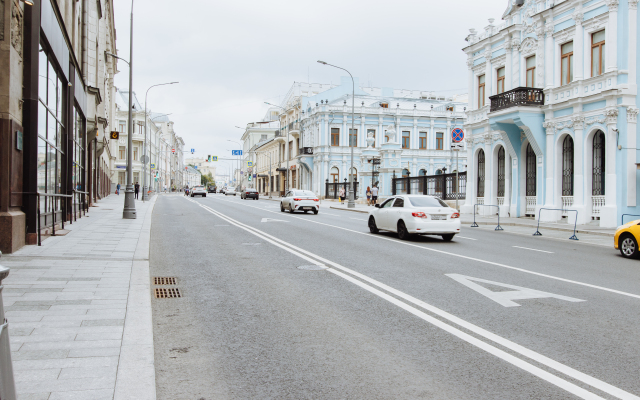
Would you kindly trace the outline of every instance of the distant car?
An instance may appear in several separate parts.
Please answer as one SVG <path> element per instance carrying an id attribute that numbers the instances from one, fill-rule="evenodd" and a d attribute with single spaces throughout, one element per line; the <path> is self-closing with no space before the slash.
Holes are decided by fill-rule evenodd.
<path id="1" fill-rule="evenodd" d="M 381 230 L 396 232 L 401 240 L 408 240 L 413 234 L 424 235 L 437 235 L 442 237 L 444 241 L 451 241 L 460 231 L 461 224 L 459 211 L 450 207 L 439 198 L 433 196 L 419 195 L 407 195 L 405 196 L 393 196 L 381 204 L 376 204 L 374 209 L 369 213 L 368 224 L 371 233 L 377 233 Z"/>
<path id="2" fill-rule="evenodd" d="M 231 195 L 235 196 L 236 194 L 236 192 L 234 188 L 228 187 L 230 188 L 226 188 L 224 194 L 227 195 Z"/>
<path id="3" fill-rule="evenodd" d="M 281 212 L 289 211 L 290 213 L 294 213 L 296 211 L 302 211 L 305 213 L 311 211 L 315 214 L 318 214 L 320 205 L 318 197 L 312 191 L 302 190 L 289 190 L 282 199 L 280 204 Z"/>
<path id="4" fill-rule="evenodd" d="M 226 189 L 226 187 L 224 187 L 220 189 L 220 193 L 223 194 L 225 193 Z"/>
<path id="5" fill-rule="evenodd" d="M 253 188 L 247 188 L 240 193 L 241 199 L 245 199 L 252 198 L 255 200 L 259 200 L 259 194 L 257 190 Z"/>
<path id="6" fill-rule="evenodd" d="M 190 191 L 190 196 L 193 197 L 197 195 L 199 195 L 205 198 L 207 193 L 204 187 L 204 186 L 199 185 L 201 186 L 194 186 Z"/>
<path id="7" fill-rule="evenodd" d="M 640 236 L 640 220 L 635 220 L 619 227 L 614 234 L 614 248 L 619 250 L 622 256 L 626 258 L 633 258 L 635 259 L 640 258 L 640 251 L 638 247 L 638 244 Z"/>
<path id="8" fill-rule="evenodd" d="M 216 193 L 216 186 L 209 185 L 208 188 L 207 192 L 210 193 Z"/>

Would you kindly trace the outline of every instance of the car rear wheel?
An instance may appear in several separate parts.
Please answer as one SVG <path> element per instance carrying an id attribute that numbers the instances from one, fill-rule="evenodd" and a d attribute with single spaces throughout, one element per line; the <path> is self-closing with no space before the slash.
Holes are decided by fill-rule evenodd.
<path id="1" fill-rule="evenodd" d="M 442 239 L 446 242 L 450 242 L 454 238 L 455 234 L 445 234 L 447 235 L 442 235 Z"/>
<path id="2" fill-rule="evenodd" d="M 313 211 L 315 216 L 316 215 L 318 214 L 318 210 L 315 210 Z"/>
<path id="3" fill-rule="evenodd" d="M 293 206 L 291 205 L 289 205 L 289 213 L 293 214 L 294 212 Z"/>
<path id="4" fill-rule="evenodd" d="M 626 258 L 638 258 L 640 255 L 638 248 L 638 244 L 634 236 L 630 234 L 625 234 L 620 238 L 619 247 L 621 255 Z"/>
<path id="5" fill-rule="evenodd" d="M 379 233 L 379 229 L 377 227 L 375 220 L 373 216 L 372 216 L 369 218 L 368 225 L 371 233 L 375 234 Z"/>
<path id="6" fill-rule="evenodd" d="M 281 212 L 285 212 L 285 210 L 283 205 L 281 202 L 280 207 Z"/>
<path id="7" fill-rule="evenodd" d="M 397 226 L 397 230 L 398 238 L 402 240 L 408 240 L 411 236 L 408 231 L 404 222 L 403 221 L 399 221 Z"/>

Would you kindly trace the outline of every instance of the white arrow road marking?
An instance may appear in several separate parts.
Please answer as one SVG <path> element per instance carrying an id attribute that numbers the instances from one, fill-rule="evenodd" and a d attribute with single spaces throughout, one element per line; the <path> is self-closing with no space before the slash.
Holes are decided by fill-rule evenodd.
<path id="1" fill-rule="evenodd" d="M 555 252 L 553 252 L 542 250 L 530 248 L 518 246 L 512 246 L 513 248 L 517 248 L 522 249 L 534 251 L 546 253 L 552 254 Z"/>
<path id="2" fill-rule="evenodd" d="M 288 221 L 276 219 L 266 218 L 262 218 L 261 222 L 290 222 Z"/>
<path id="3" fill-rule="evenodd" d="M 584 300 L 574 298 L 541 291 L 492 281 L 483 279 L 466 276 L 458 274 L 444 274 L 447 276 L 498 303 L 505 307 L 514 307 L 521 306 L 512 300 L 521 300 L 539 298 L 553 298 L 573 302 L 583 302 Z M 485 283 L 506 288 L 515 289 L 511 291 L 494 292 L 471 281 Z"/>

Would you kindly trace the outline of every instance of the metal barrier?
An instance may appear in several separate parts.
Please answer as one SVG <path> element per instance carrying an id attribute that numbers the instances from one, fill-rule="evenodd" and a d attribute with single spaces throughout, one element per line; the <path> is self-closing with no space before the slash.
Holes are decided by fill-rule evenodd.
<path id="1" fill-rule="evenodd" d="M 573 240 L 579 240 L 576 235 L 577 220 L 578 212 L 577 210 L 556 209 L 546 208 L 540 208 L 538 216 L 538 222 L 537 229 L 533 236 L 542 236 L 542 235 L 539 231 L 540 219 L 541 211 L 544 210 L 550 210 L 566 212 L 576 212 L 576 217 L 574 221 L 574 234 L 568 239 Z"/>
<path id="2" fill-rule="evenodd" d="M 476 216 L 477 206 L 492 207 L 497 207 L 498 209 L 498 224 L 496 228 L 493 230 L 497 231 L 501 231 L 505 230 L 500 226 L 500 206 L 496 205 L 475 204 L 474 205 L 473 211 L 474 218 L 473 225 L 472 223 L 471 227 L 479 227 L 479 226 L 476 222 Z"/>
<path id="3" fill-rule="evenodd" d="M 84 212 L 84 216 L 88 210 L 86 199 L 86 196 L 89 195 L 89 192 L 76 190 L 75 189 L 73 190 L 74 194 L 82 195 L 86 195 L 82 199 L 82 201 L 78 201 L 78 203 L 76 203 L 76 199 L 74 195 L 73 200 L 73 204 L 74 220 L 77 220 L 76 213 L 76 204 L 80 203 L 82 208 L 80 210 Z"/>
<path id="4" fill-rule="evenodd" d="M 622 214 L 621 221 L 621 225 L 624 225 L 624 217 L 627 216 L 636 216 L 640 217 L 640 215 L 634 214 Z"/>
<path id="5" fill-rule="evenodd" d="M 16 400 L 16 393 L 13 370 L 11 356 L 9 335 L 8 328 L 8 323 L 5 317 L 2 296 L 2 281 L 9 275 L 10 269 L 0 265 L 0 399 L 5 400 Z"/>
<path id="6" fill-rule="evenodd" d="M 33 195 L 37 196 L 37 226 L 38 246 L 41 246 L 41 221 L 40 196 L 50 197 L 57 198 L 69 198 L 74 195 L 52 194 L 35 192 L 13 192 L 14 194 Z M 56 206 L 58 204 L 54 204 L 52 214 L 52 236 L 55 236 L 55 228 L 56 220 L 55 222 Z M 64 213 L 61 221 L 62 229 L 64 229 Z"/>

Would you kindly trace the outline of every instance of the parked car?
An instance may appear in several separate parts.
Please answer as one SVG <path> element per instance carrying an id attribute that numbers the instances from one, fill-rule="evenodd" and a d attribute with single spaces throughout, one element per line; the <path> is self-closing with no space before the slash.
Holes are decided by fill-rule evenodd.
<path id="1" fill-rule="evenodd" d="M 227 195 L 231 195 L 235 196 L 236 194 L 235 188 L 229 187 L 227 189 L 226 187 L 224 194 Z"/>
<path id="2" fill-rule="evenodd" d="M 240 193 L 241 199 L 245 199 L 252 198 L 255 200 L 259 200 L 259 194 L 257 190 L 253 188 L 246 188 Z"/>
<path id="3" fill-rule="evenodd" d="M 204 187 L 205 186 L 200 185 L 198 186 L 194 186 L 190 191 L 190 196 L 193 197 L 197 195 L 199 195 L 203 197 L 206 197 L 207 192 L 206 191 Z"/>
<path id="4" fill-rule="evenodd" d="M 451 241 L 460 230 L 461 225 L 459 212 L 455 209 L 450 207 L 438 197 L 422 195 L 408 195 L 404 196 L 393 196 L 381 204 L 376 204 L 374 209 L 369 212 L 368 225 L 371 233 L 377 233 L 381 230 L 396 232 L 401 240 L 408 240 L 413 234 L 424 235 L 437 235 L 442 237 L 444 241 Z"/>
<path id="5" fill-rule="evenodd" d="M 280 203 L 281 212 L 287 210 L 291 213 L 298 211 L 302 211 L 306 213 L 311 210 L 314 214 L 318 214 L 320 206 L 318 197 L 312 191 L 302 190 L 290 190 L 285 194 Z"/>
<path id="6" fill-rule="evenodd" d="M 216 186 L 210 185 L 209 184 L 207 192 L 210 193 L 216 193 Z"/>
<path id="7" fill-rule="evenodd" d="M 640 258 L 640 252 L 638 247 L 638 243 L 640 236 L 640 220 L 635 220 L 619 227 L 614 234 L 614 248 L 619 250 L 622 256 L 626 258 Z"/>

